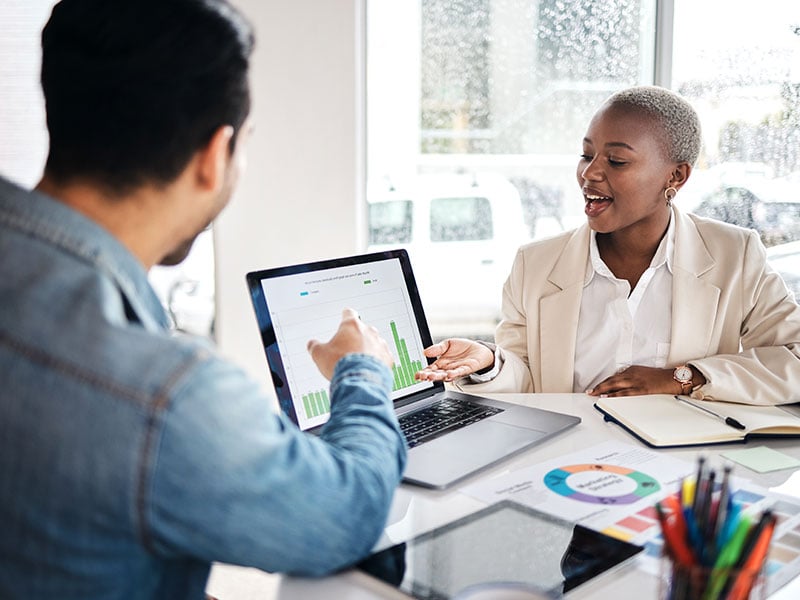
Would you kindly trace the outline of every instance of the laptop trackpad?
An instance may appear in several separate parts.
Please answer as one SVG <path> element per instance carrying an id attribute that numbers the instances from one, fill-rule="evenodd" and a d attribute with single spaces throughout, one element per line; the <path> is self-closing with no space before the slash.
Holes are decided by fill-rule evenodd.
<path id="1" fill-rule="evenodd" d="M 408 482 L 430 487 L 443 488 L 481 469 L 488 467 L 513 454 L 520 451 L 546 436 L 545 432 L 519 427 L 490 420 L 484 420 L 416 447 L 409 452 L 409 458 L 404 478 Z"/>

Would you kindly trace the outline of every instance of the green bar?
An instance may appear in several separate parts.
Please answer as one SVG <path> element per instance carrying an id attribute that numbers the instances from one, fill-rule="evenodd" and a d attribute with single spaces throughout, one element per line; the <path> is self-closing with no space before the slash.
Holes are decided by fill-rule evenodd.
<path id="1" fill-rule="evenodd" d="M 319 391 L 315 391 L 317 392 L 314 392 L 314 396 L 316 403 L 318 412 L 316 413 L 319 415 L 323 414 L 325 412 L 324 409 L 324 405 L 321 397 L 321 393 Z"/>
<path id="2" fill-rule="evenodd" d="M 306 395 L 302 396 L 302 397 L 307 419 L 308 418 L 313 417 L 313 413 L 311 405 L 309 401 L 309 396 L 311 395 Z"/>
<path id="3" fill-rule="evenodd" d="M 390 326 L 392 333 L 394 343 L 397 351 L 398 357 L 402 362 L 402 358 L 400 354 L 400 341 L 398 332 L 394 321 L 390 321 Z"/>
<path id="4" fill-rule="evenodd" d="M 330 412 L 330 403 L 327 392 L 326 390 L 322 390 L 322 397 L 324 404 L 325 408 L 325 412 L 328 413 Z"/>
<path id="5" fill-rule="evenodd" d="M 401 388 L 400 374 L 398 366 L 393 363 L 392 368 L 394 378 L 393 391 Z"/>
<path id="6" fill-rule="evenodd" d="M 412 366 L 413 364 L 414 374 L 422 369 L 422 365 L 420 361 L 413 361 Z"/>
<path id="7" fill-rule="evenodd" d="M 402 347 L 403 342 L 399 337 L 395 321 L 390 321 L 390 326 L 397 354 L 400 361 L 398 368 L 399 379 L 398 388 L 399 389 L 407 386 L 407 368 L 404 362 Z"/>
<path id="8" fill-rule="evenodd" d="M 413 376 L 411 363 L 407 349 L 405 340 L 401 338 L 400 343 L 401 341 L 402 359 L 403 366 L 405 373 L 405 388 L 413 383 Z"/>

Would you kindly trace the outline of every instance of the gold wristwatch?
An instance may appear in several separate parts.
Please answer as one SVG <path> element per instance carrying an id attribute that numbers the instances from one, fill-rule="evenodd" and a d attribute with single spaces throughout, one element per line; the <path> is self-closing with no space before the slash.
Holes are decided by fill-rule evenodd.
<path id="1" fill-rule="evenodd" d="M 683 395 L 687 395 L 692 391 L 693 385 L 693 374 L 692 370 L 689 366 L 684 364 L 685 365 L 680 365 L 675 368 L 673 374 L 673 379 L 681 385 L 681 390 Z"/>

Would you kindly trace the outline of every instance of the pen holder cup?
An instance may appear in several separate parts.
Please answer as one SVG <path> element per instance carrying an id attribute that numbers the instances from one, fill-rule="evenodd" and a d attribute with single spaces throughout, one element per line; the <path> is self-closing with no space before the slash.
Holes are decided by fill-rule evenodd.
<path id="1" fill-rule="evenodd" d="M 754 572 L 738 569 L 716 569 L 706 566 L 696 566 L 686 567 L 678 565 L 669 558 L 665 557 L 661 559 L 659 590 L 659 600 L 765 600 L 767 596 L 765 578 L 762 570 Z"/>

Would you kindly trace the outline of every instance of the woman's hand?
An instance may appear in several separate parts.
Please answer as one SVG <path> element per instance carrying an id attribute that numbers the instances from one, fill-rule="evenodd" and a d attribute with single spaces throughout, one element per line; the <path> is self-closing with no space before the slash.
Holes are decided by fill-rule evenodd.
<path id="1" fill-rule="evenodd" d="M 468 339 L 460 338 L 450 338 L 424 349 L 425 356 L 437 360 L 415 374 L 415 378 L 422 381 L 451 381 L 494 365 L 494 353 L 484 345 Z"/>
<path id="2" fill-rule="evenodd" d="M 667 394 L 682 394 L 681 385 L 673 377 L 674 369 L 670 368 L 666 369 L 633 365 L 607 378 L 592 389 L 586 391 L 588 395 L 595 396 L 622 396 L 656 394 L 660 393 Z"/>

